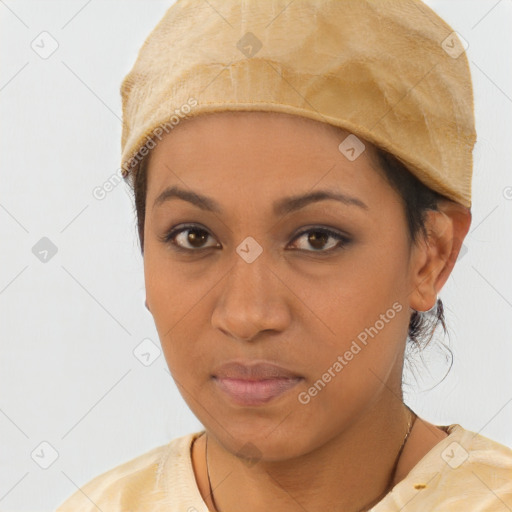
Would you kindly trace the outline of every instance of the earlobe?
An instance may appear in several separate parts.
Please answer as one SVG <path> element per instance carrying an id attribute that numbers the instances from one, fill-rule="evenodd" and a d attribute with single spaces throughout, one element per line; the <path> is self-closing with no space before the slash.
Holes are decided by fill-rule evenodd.
<path id="1" fill-rule="evenodd" d="M 428 309 L 422 310 L 417 310 L 413 308 L 409 307 L 410 313 L 411 314 L 416 311 L 417 312 L 423 312 L 427 313 L 432 311 L 437 307 L 437 303 L 439 299 L 439 295 L 436 295 L 434 303 L 432 307 Z"/>

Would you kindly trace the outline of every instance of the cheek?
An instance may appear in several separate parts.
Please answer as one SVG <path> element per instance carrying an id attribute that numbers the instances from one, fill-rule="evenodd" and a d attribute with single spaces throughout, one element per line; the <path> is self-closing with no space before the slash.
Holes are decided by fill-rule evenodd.
<path id="1" fill-rule="evenodd" d="M 397 309 L 406 310 L 405 299 L 407 295 L 406 278 L 402 255 L 394 254 L 386 254 L 385 251 L 367 254 L 371 251 L 361 251 L 352 258 L 345 260 L 337 267 L 333 267 L 329 276 L 324 275 L 318 283 L 305 285 L 308 290 L 306 302 L 326 324 L 333 337 L 340 337 L 344 339 L 356 337 L 367 328 L 371 327 L 388 311 L 392 321 L 386 324 L 386 331 L 391 331 L 390 324 L 400 324 L 403 319 L 398 313 Z M 393 308 L 394 303 L 401 305 Z"/>
<path id="2" fill-rule="evenodd" d="M 325 305 L 319 312 L 320 322 L 315 319 L 308 320 L 304 319 L 301 323 L 301 328 L 310 333 L 304 338 L 312 340 L 307 354 L 302 355 L 312 362 L 313 376 L 318 379 L 329 370 L 337 374 L 343 373 L 343 380 L 347 381 L 345 390 L 349 392 L 372 372 L 386 379 L 390 369 L 395 363 L 396 359 L 403 351 L 409 320 L 409 313 L 402 296 L 395 289 L 361 288 L 362 283 L 355 280 L 339 286 L 336 291 L 316 297 L 310 294 L 310 305 L 316 301 Z M 342 367 L 332 368 L 337 361 Z"/>
<path id="3" fill-rule="evenodd" d="M 209 349 L 212 338 L 211 334 L 212 297 L 215 292 L 215 286 L 219 278 L 217 272 L 208 276 L 201 272 L 193 272 L 188 264 L 178 264 L 154 242 L 148 241 L 144 259 L 144 269 L 146 292 L 148 302 L 167 365 L 171 373 L 184 397 L 197 392 L 207 379 L 211 370 L 211 362 L 212 350 Z"/>
<path id="4" fill-rule="evenodd" d="M 310 332 L 305 338 L 313 340 L 303 357 L 311 362 L 310 385 L 320 379 L 319 386 L 328 381 L 322 394 L 324 398 L 318 401 L 318 407 L 328 410 L 337 399 L 342 399 L 347 403 L 373 393 L 389 375 L 403 354 L 409 319 L 404 270 L 400 255 L 383 255 L 379 259 L 362 253 L 356 262 L 341 266 L 326 279 L 317 282 L 316 286 L 307 285 L 308 293 L 305 302 L 316 315 L 310 314 L 301 321 L 301 329 Z"/>
<path id="5" fill-rule="evenodd" d="M 182 344 L 172 343 L 172 340 L 181 339 L 183 326 L 186 322 L 187 310 L 191 309 L 190 303 L 194 297 L 187 298 L 187 288 L 180 279 L 175 267 L 169 264 L 170 260 L 161 254 L 162 250 L 156 250 L 149 239 L 145 249 L 144 260 L 144 271 L 146 296 L 166 359 L 170 369 L 177 364 L 175 360 L 179 357 L 179 353 L 173 354 Z"/>

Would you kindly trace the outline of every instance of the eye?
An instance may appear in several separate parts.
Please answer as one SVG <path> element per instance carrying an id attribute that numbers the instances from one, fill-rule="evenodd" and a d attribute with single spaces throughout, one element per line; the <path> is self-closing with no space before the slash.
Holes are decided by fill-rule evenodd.
<path id="1" fill-rule="evenodd" d="M 187 225 L 180 228 L 174 228 L 161 239 L 165 243 L 170 243 L 175 246 L 176 250 L 191 251 L 209 248 L 219 246 L 219 244 L 216 244 L 208 246 L 203 245 L 206 240 L 211 236 L 208 231 L 195 225 Z M 188 243 L 190 247 L 186 247 Z"/>
<path id="2" fill-rule="evenodd" d="M 315 252 L 328 253 L 340 249 L 349 244 L 351 240 L 346 236 L 342 235 L 342 234 L 326 228 L 317 227 L 313 227 L 303 231 L 293 239 L 298 240 L 305 235 L 310 235 L 304 238 L 305 242 L 304 245 L 308 244 L 314 248 L 312 251 L 304 247 L 300 249 L 310 252 Z M 324 247 L 328 239 L 333 239 L 338 242 L 331 243 L 329 247 Z"/>

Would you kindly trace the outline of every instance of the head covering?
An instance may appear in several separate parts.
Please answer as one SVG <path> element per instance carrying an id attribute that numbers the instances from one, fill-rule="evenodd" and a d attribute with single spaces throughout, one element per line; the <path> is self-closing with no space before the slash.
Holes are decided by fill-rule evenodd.
<path id="1" fill-rule="evenodd" d="M 467 43 L 431 9 L 419 0 L 226 0 L 213 5 L 203 0 L 178 0 L 168 10 L 144 42 L 133 67 L 124 79 L 121 88 L 123 119 L 121 172 L 125 178 L 138 170 L 140 163 L 165 135 L 186 119 L 203 113 L 233 110 L 244 111 L 273 111 L 302 116 L 343 128 L 351 133 L 348 139 L 340 142 L 340 149 L 348 158 L 362 149 L 358 136 L 391 153 L 428 187 L 467 207 L 471 206 L 472 151 L 476 140 L 471 76 L 465 51 Z"/>

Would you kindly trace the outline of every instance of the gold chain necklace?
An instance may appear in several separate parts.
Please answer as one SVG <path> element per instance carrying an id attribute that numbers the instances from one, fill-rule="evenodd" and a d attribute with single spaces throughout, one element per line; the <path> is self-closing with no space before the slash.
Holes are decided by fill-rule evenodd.
<path id="1" fill-rule="evenodd" d="M 356 512 L 367 512 L 370 508 L 376 504 L 388 493 L 392 486 L 393 481 L 395 477 L 399 460 L 414 424 L 417 416 L 407 405 L 406 407 L 411 413 L 408 424 L 408 429 L 395 459 L 391 474 L 385 491 L 376 498 Z M 215 512 L 220 512 L 220 511 L 216 504 L 211 483 L 209 471 L 207 450 L 208 444 L 208 437 L 205 432 L 206 437 L 205 448 L 205 454 L 207 474 L 209 487 L 209 491 Z"/>

